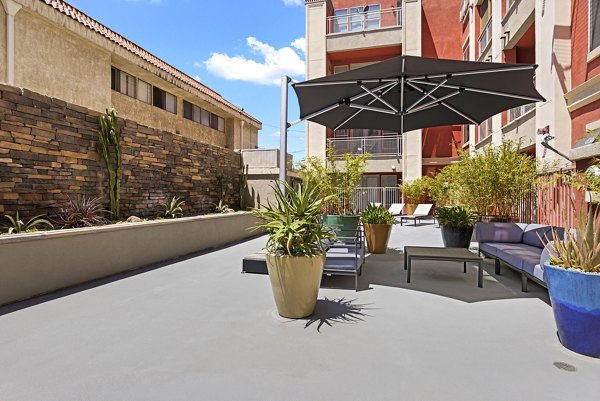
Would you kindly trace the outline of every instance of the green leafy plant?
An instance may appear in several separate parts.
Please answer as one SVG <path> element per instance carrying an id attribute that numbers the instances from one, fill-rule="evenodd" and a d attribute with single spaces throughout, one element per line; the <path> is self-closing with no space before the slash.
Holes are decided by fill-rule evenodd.
<path id="1" fill-rule="evenodd" d="M 60 208 L 57 214 L 53 219 L 57 225 L 63 228 L 69 228 L 88 227 L 106 224 L 110 221 L 104 215 L 108 212 L 102 207 L 101 198 L 90 198 L 82 197 L 77 199 L 69 199 L 66 205 Z"/>
<path id="2" fill-rule="evenodd" d="M 417 204 L 421 202 L 423 198 L 427 196 L 431 180 L 431 178 L 427 176 L 425 176 L 400 184 L 399 187 L 402 193 L 403 197 L 405 203 L 410 204 Z"/>
<path id="3" fill-rule="evenodd" d="M 362 222 L 368 224 L 394 224 L 395 220 L 394 216 L 386 209 L 380 206 L 376 206 L 372 204 L 369 204 L 366 209 L 362 212 L 361 217 Z"/>
<path id="4" fill-rule="evenodd" d="M 173 196 L 171 199 L 167 199 L 162 206 L 163 209 L 163 213 L 162 217 L 171 219 L 183 216 L 183 211 L 181 207 L 185 205 L 185 201 L 184 201 L 177 197 Z"/>
<path id="5" fill-rule="evenodd" d="M 591 273 L 600 273 L 600 215 L 598 207 L 594 212 L 589 211 L 585 212 L 582 206 L 575 227 L 569 227 L 565 228 L 564 240 L 555 240 L 551 246 L 547 245 L 550 257 L 549 263 L 555 266 L 567 269 L 575 269 Z M 553 230 L 552 238 L 560 238 L 555 229 Z"/>
<path id="6" fill-rule="evenodd" d="M 436 217 L 442 226 L 450 228 L 470 228 L 474 226 L 477 220 L 477 215 L 471 211 L 468 207 L 460 206 L 449 206 L 445 207 L 436 207 Z"/>
<path id="7" fill-rule="evenodd" d="M 355 214 L 354 196 L 354 190 L 360 182 L 361 178 L 365 171 L 369 154 L 361 154 L 355 155 L 351 153 L 345 153 L 341 156 L 337 155 L 334 148 L 329 146 L 326 152 L 326 160 L 319 157 L 309 157 L 304 161 L 300 163 L 300 171 L 304 181 L 309 185 L 317 187 L 321 197 L 329 199 L 323 205 L 325 214 L 347 215 Z"/>
<path id="8" fill-rule="evenodd" d="M 284 182 L 285 194 L 278 185 L 272 185 L 276 203 L 274 204 L 268 203 L 263 209 L 253 209 L 252 213 L 262 222 L 255 227 L 265 229 L 269 236 L 266 247 L 268 252 L 276 255 L 299 256 L 312 256 L 322 254 L 325 250 L 325 241 L 334 238 L 334 234 L 323 225 L 321 211 L 323 205 L 330 197 L 321 198 L 318 187 L 304 184 L 296 189 Z"/>
<path id="9" fill-rule="evenodd" d="M 20 218 L 18 210 L 15 216 L 5 215 L 6 219 L 9 221 L 9 225 L 5 225 L 8 229 L 8 234 L 19 234 L 28 232 L 37 231 L 37 227 L 43 225 L 53 228 L 51 222 L 43 218 L 46 215 L 38 215 L 31 218 L 25 222 L 25 221 Z"/>
<path id="10" fill-rule="evenodd" d="M 99 132 L 98 141 L 98 152 L 104 161 L 108 174 L 108 190 L 111 216 L 113 220 L 119 219 L 120 205 L 120 191 L 122 163 L 121 136 L 117 117 L 117 113 L 114 108 L 106 109 L 106 114 L 98 117 Z"/>
<path id="11" fill-rule="evenodd" d="M 225 204 L 221 199 L 217 205 L 215 205 L 215 209 L 217 213 L 221 213 L 222 214 L 227 213 L 231 213 L 235 211 L 227 206 L 229 205 Z"/>

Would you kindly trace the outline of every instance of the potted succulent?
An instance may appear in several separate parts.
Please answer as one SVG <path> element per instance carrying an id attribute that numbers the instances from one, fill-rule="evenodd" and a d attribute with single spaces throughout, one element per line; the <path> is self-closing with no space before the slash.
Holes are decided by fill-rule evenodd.
<path id="1" fill-rule="evenodd" d="M 600 358 L 600 216 L 598 207 L 591 206 L 587 214 L 581 213 L 577 223 L 576 229 L 565 230 L 564 240 L 555 241 L 546 245 L 550 259 L 544 263 L 544 279 L 547 285 L 560 341 L 567 348 L 578 353 L 594 357 Z M 560 238 L 554 231 L 553 238 Z"/>
<path id="2" fill-rule="evenodd" d="M 367 244 L 369 252 L 376 254 L 386 253 L 392 226 L 395 220 L 391 212 L 380 206 L 370 205 L 362 212 L 361 219 L 364 225 Z"/>
<path id="3" fill-rule="evenodd" d="M 419 203 L 427 196 L 428 192 L 428 188 L 430 184 L 431 178 L 424 176 L 417 179 L 400 184 L 399 187 L 402 193 L 404 204 L 405 202 L 405 214 L 409 215 L 413 214 Z"/>
<path id="4" fill-rule="evenodd" d="M 327 226 L 332 227 L 338 237 L 354 237 L 359 223 L 360 216 L 356 211 L 354 201 L 354 191 L 360 182 L 362 176 L 366 169 L 368 154 L 362 154 L 356 155 L 349 153 L 342 154 L 340 159 L 332 147 L 328 147 L 326 161 L 318 157 L 308 157 L 301 165 L 301 175 L 305 182 L 318 187 L 321 197 L 328 199 L 323 203 L 324 222 Z"/>
<path id="5" fill-rule="evenodd" d="M 462 206 L 449 206 L 445 207 L 436 207 L 436 217 L 440 224 L 442 236 L 445 247 L 464 248 L 468 249 L 471 241 L 474 226 L 477 220 L 477 216 L 469 208 Z"/>
<path id="6" fill-rule="evenodd" d="M 256 227 L 265 229 L 268 234 L 266 262 L 278 313 L 286 318 L 302 318 L 313 313 L 316 303 L 324 265 L 327 241 L 335 236 L 323 225 L 321 210 L 323 202 L 329 197 L 321 198 L 317 186 L 301 185 L 296 189 L 284 182 L 285 192 L 277 185 L 273 186 L 276 203 L 265 206 L 261 209 L 254 209 L 253 213 L 262 222 Z"/>

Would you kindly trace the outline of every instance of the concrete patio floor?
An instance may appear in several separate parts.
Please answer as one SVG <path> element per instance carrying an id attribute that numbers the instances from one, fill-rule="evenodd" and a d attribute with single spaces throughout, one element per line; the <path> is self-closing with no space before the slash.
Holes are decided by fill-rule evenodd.
<path id="1" fill-rule="evenodd" d="M 309 318 L 293 321 L 277 316 L 267 275 L 241 274 L 241 258 L 262 248 L 265 237 L 31 300 L 0 308 L 0 401 L 103 400 L 543 400 L 598 400 L 600 392 L 600 361 L 570 352 L 559 344 L 546 290 L 532 283 L 529 293 L 521 293 L 518 275 L 504 268 L 502 276 L 493 276 L 493 261 L 485 261 L 484 288 L 477 288 L 475 266 L 464 275 L 461 263 L 414 262 L 412 283 L 406 284 L 400 251 L 404 245 L 441 245 L 439 229 L 430 224 L 418 226 L 395 226 L 387 255 L 369 255 L 359 282 L 362 290 L 354 292 L 352 277 L 325 277 L 315 314 Z"/>

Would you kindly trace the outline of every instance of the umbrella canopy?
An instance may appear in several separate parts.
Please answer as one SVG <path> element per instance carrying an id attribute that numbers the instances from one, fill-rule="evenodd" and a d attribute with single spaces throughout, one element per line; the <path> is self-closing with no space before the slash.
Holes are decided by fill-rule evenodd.
<path id="1" fill-rule="evenodd" d="M 300 119 L 316 122 L 334 130 L 347 128 L 362 129 L 379 129 L 401 133 L 416 129 L 436 126 L 462 124 L 479 124 L 488 118 L 505 110 L 533 102 L 546 100 L 537 92 L 533 82 L 533 76 L 536 65 L 495 63 L 426 58 L 413 56 L 400 56 L 375 64 L 347 72 L 294 84 L 300 107 Z"/>

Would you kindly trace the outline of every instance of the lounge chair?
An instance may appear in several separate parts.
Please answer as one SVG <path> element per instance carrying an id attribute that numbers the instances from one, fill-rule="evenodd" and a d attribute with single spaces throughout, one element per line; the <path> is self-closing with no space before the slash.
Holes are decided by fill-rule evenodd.
<path id="1" fill-rule="evenodd" d="M 404 207 L 404 203 L 394 203 L 392 204 L 391 204 L 388 210 L 393 216 L 400 216 L 402 215 L 402 211 Z"/>
<path id="2" fill-rule="evenodd" d="M 371 205 L 375 207 L 381 207 L 382 205 L 382 203 L 378 202 L 369 202 L 369 205 Z"/>
<path id="3" fill-rule="evenodd" d="M 400 222 L 402 226 L 404 221 L 413 220 L 416 227 L 417 221 L 428 219 L 433 219 L 435 224 L 435 218 L 429 214 L 434 204 L 419 204 L 412 215 L 400 215 Z"/>

